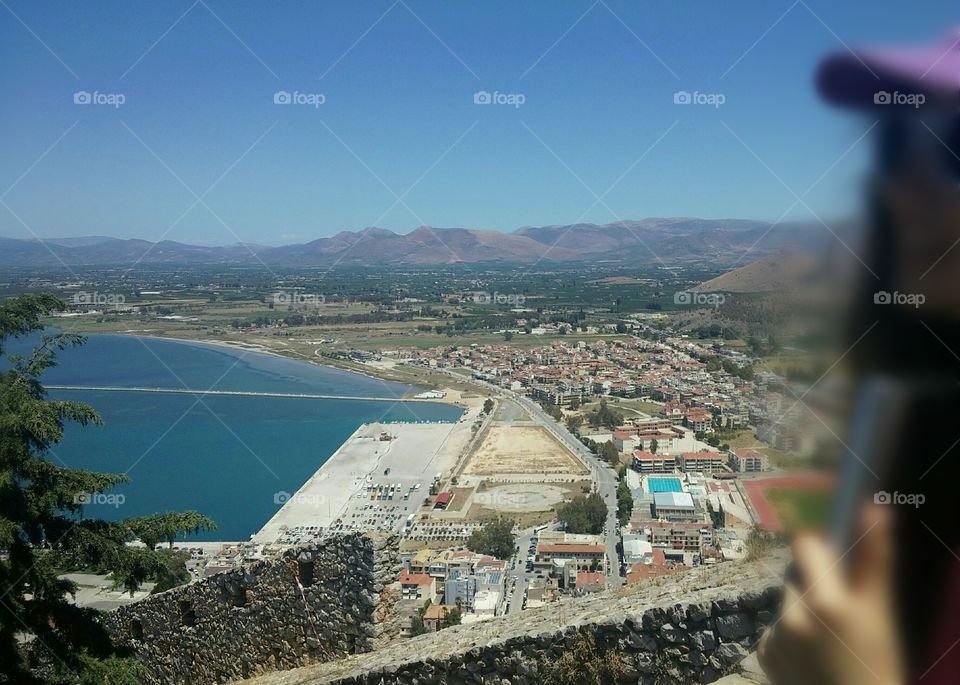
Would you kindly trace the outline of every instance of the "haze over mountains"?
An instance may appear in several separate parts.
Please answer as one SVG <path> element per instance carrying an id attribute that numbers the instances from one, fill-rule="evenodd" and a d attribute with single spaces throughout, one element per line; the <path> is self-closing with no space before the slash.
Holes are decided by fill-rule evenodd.
<path id="1" fill-rule="evenodd" d="M 755 258 L 787 248 L 808 247 L 816 240 L 810 227 L 731 219 L 652 218 L 601 225 L 581 224 L 521 228 L 509 233 L 477 229 L 420 227 L 404 235 L 376 227 L 346 232 L 304 243 L 272 247 L 250 244 L 219 246 L 198 246 L 166 240 L 155 243 L 138 239 L 123 239 L 100 236 L 39 240 L 0 238 L 0 266 L 73 266 L 151 264 L 204 264 L 271 265 L 296 267 L 434 265 L 493 262 L 512 263 L 628 262 L 647 263 L 658 261 L 668 264 L 708 259 L 717 264 L 734 263 L 748 250 Z"/>

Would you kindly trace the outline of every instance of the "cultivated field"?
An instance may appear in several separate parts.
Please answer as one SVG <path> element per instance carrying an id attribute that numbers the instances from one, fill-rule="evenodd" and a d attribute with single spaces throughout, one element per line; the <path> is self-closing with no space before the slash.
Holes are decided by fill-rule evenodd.
<path id="1" fill-rule="evenodd" d="M 492 426 L 462 472 L 466 475 L 479 476 L 492 476 L 504 474 L 559 474 L 584 475 L 588 470 L 544 429 L 538 426 Z"/>

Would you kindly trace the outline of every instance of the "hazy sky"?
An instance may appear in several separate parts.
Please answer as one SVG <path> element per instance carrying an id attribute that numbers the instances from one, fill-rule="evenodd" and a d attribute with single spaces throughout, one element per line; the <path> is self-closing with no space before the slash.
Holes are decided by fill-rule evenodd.
<path id="1" fill-rule="evenodd" d="M 825 0 L 459 2 L 410 0 L 275 2 L 200 0 L 98 2 L 3 0 L 0 4 L 0 236 L 51 237 L 98 234 L 221 244 L 244 240 L 269 244 L 297 242 L 374 225 L 405 232 L 421 224 L 510 230 L 522 226 L 667 216 L 776 218 L 806 219 L 812 214 L 795 199 L 832 167 L 803 201 L 822 216 L 834 216 L 854 208 L 869 146 L 855 143 L 869 124 L 818 103 L 810 79 L 820 56 L 849 44 L 929 40 L 953 28 L 956 3 Z M 676 91 L 699 93 L 702 104 L 674 104 Z M 499 93 L 492 104 L 475 104 L 476 92 Z M 274 104 L 279 90 L 300 102 Z"/>

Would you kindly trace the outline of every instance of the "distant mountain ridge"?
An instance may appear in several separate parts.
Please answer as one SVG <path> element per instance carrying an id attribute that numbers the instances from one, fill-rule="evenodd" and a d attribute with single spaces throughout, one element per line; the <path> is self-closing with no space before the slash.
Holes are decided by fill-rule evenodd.
<path id="1" fill-rule="evenodd" d="M 342 232 L 305 243 L 271 247 L 249 244 L 202 246 L 166 240 L 155 243 L 139 239 L 125 239 L 96 236 L 43 240 L 0 238 L 0 266 L 74 266 L 148 264 L 260 264 L 297 267 L 433 265 L 494 262 L 527 264 L 596 261 L 675 264 L 706 259 L 718 264 L 733 263 L 747 251 L 757 258 L 787 248 L 807 247 L 813 239 L 807 228 L 736 219 L 651 218 L 600 225 L 587 223 L 520 228 L 510 233 L 479 229 L 419 227 L 405 235 L 377 227 Z"/>

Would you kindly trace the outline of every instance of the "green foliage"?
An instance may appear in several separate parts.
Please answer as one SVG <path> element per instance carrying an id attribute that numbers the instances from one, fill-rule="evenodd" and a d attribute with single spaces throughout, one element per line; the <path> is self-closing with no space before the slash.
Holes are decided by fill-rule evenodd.
<path id="1" fill-rule="evenodd" d="M 503 560 L 507 559 L 514 553 L 515 545 L 513 530 L 515 523 L 512 519 L 502 517 L 485 522 L 481 527 L 474 530 L 466 542 L 467 549 L 480 554 L 486 554 Z"/>
<path id="2" fill-rule="evenodd" d="M 623 424 L 623 418 L 622 414 L 613 410 L 608 407 L 606 400 L 601 399 L 599 408 L 587 413 L 587 419 L 590 425 L 595 428 L 602 427 L 613 429 Z"/>
<path id="3" fill-rule="evenodd" d="M 562 410 L 558 405 L 543 401 L 541 405 L 546 413 L 553 419 L 558 421 L 562 420 L 563 416 Z"/>
<path id="4" fill-rule="evenodd" d="M 632 515 L 634 504 L 634 500 L 629 488 L 625 480 L 620 480 L 617 487 L 617 512 L 618 522 L 621 527 L 625 525 L 629 522 Z"/>
<path id="5" fill-rule="evenodd" d="M 595 493 L 585 496 L 578 496 L 570 501 L 559 506 L 557 512 L 558 519 L 565 524 L 567 532 L 578 533 L 598 534 L 602 531 L 607 515 L 607 506 L 600 495 Z"/>
<path id="6" fill-rule="evenodd" d="M 422 616 L 419 612 L 411 618 L 410 635 L 415 636 L 425 634 L 426 630 Z"/>
<path id="7" fill-rule="evenodd" d="M 484 401 L 483 408 L 483 413 L 489 414 L 493 411 L 494 407 L 494 403 L 492 399 L 488 398 Z"/>
<path id="8" fill-rule="evenodd" d="M 611 441 L 606 441 L 600 447 L 600 456 L 608 463 L 612 466 L 616 467 L 619 462 L 619 452 L 615 446 Z"/>
<path id="9" fill-rule="evenodd" d="M 20 683 L 109 683 L 119 685 L 142 682 L 140 671 L 127 652 L 112 646 L 93 609 L 80 608 L 66 600 L 77 589 L 74 584 L 58 577 L 63 568 L 97 568 L 113 574 L 114 583 L 132 591 L 151 577 L 170 584 L 181 576 L 178 565 L 165 553 L 126 544 L 153 531 L 158 542 L 191 530 L 212 527 L 212 522 L 196 513 L 168 514 L 112 523 L 81 517 L 86 496 L 107 491 L 128 479 L 124 476 L 69 468 L 55 464 L 52 448 L 63 439 L 65 423 L 100 424 L 100 416 L 86 404 L 50 399 L 39 378 L 56 363 L 56 352 L 83 343 L 83 337 L 69 334 L 42 335 L 40 344 L 28 355 L 8 355 L 5 344 L 8 339 L 43 330 L 40 318 L 66 306 L 52 295 L 27 295 L 0 303 L 0 354 L 6 358 L 8 368 L 0 374 L 0 547 L 7 553 L 0 561 L 0 681 Z"/>
<path id="10" fill-rule="evenodd" d="M 460 625 L 462 620 L 462 609 L 458 606 L 457 608 L 450 610 L 445 610 L 442 622 L 442 627 L 449 627 L 451 626 Z"/>

